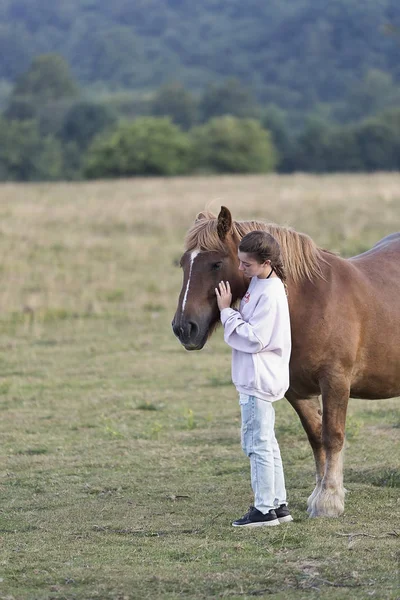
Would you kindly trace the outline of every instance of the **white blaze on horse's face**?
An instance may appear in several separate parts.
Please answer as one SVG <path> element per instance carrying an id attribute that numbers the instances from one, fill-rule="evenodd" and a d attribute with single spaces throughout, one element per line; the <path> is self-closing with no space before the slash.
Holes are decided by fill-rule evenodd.
<path id="1" fill-rule="evenodd" d="M 185 308 L 187 300 L 190 284 L 193 265 L 195 259 L 198 255 L 200 252 L 200 250 L 196 249 L 191 252 L 190 261 L 190 263 L 188 279 L 186 288 L 182 303 L 181 312 L 182 316 L 183 315 Z"/>

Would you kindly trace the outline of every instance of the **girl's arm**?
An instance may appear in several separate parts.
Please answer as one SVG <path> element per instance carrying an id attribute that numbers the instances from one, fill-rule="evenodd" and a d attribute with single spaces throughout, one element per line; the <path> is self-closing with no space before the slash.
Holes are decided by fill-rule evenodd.
<path id="1" fill-rule="evenodd" d="M 245 322 L 241 317 L 240 313 L 230 308 L 223 308 L 221 311 L 221 320 L 224 327 L 224 338 L 226 343 L 233 348 L 240 351 L 250 353 L 256 353 L 267 349 L 272 351 L 276 347 L 269 347 L 277 322 L 277 302 L 275 298 L 270 298 L 265 296 L 261 296 L 249 322 Z"/>

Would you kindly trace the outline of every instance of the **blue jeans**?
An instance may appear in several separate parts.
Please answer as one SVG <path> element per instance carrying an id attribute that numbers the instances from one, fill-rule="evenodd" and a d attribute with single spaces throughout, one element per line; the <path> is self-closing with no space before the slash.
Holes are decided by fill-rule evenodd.
<path id="1" fill-rule="evenodd" d="M 275 414 L 273 403 L 259 399 L 253 396 L 249 396 L 241 393 L 239 397 L 242 419 L 241 439 L 244 452 L 250 458 L 251 472 L 251 483 L 254 494 L 254 506 L 264 514 L 282 504 L 287 504 L 285 484 L 283 469 L 279 446 L 274 433 Z"/>

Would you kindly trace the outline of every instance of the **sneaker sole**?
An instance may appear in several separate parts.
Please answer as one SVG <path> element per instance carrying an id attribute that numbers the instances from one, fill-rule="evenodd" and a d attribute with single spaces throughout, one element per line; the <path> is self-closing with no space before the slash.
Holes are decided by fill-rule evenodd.
<path id="1" fill-rule="evenodd" d="M 260 522 L 241 525 L 233 523 L 232 522 L 232 526 L 237 527 L 251 527 L 270 526 L 276 526 L 280 524 L 279 519 L 275 519 L 271 521 Z"/>
<path id="2" fill-rule="evenodd" d="M 282 523 L 289 522 L 293 521 L 293 517 L 290 515 L 280 518 L 278 517 L 279 522 Z"/>

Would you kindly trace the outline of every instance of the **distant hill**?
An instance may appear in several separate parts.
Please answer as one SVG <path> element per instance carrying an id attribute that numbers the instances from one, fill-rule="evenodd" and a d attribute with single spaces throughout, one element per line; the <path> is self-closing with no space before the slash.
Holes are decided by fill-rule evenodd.
<path id="1" fill-rule="evenodd" d="M 63 2 L 52 0 L 2 0 L 0 4 L 0 79 L 12 81 L 29 66 L 32 58 L 39 54 L 55 52 L 65 56 L 82 85 L 95 85 L 113 90 L 121 88 L 150 91 L 172 79 L 195 91 L 202 90 L 206 84 L 228 77 L 236 77 L 246 86 L 250 87 L 261 103 L 274 103 L 289 110 L 307 111 L 319 103 L 335 103 L 345 96 L 372 68 L 390 75 L 395 83 L 400 83 L 400 0 L 332 0 L 325 2 L 313 0 L 224 0 L 111 0 L 70 0 Z"/>

